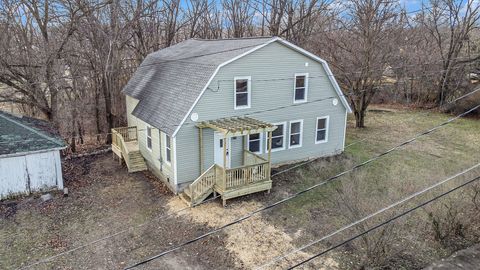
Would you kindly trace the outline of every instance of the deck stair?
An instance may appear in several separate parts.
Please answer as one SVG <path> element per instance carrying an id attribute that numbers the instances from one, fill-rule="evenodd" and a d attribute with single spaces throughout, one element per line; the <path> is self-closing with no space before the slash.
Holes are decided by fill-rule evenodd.
<path id="1" fill-rule="evenodd" d="M 263 191 L 269 191 L 272 186 L 272 182 L 270 178 L 270 162 L 267 160 L 245 149 L 244 154 L 244 165 L 239 167 L 225 169 L 217 164 L 213 165 L 182 191 L 180 198 L 190 206 L 194 206 L 200 203 L 213 193 L 219 195 L 222 199 L 225 206 L 226 200 L 240 196 Z"/>
<path id="2" fill-rule="evenodd" d="M 121 163 L 123 159 L 127 166 L 129 174 L 130 173 L 147 170 L 147 165 L 139 149 L 137 137 L 138 136 L 136 127 L 124 127 L 120 128 L 116 128 L 112 129 L 112 150 L 114 154 L 119 157 Z"/>
<path id="3" fill-rule="evenodd" d="M 219 171 L 218 165 L 214 164 L 210 168 L 197 178 L 197 179 L 184 189 L 184 191 L 180 194 L 180 198 L 188 204 L 186 205 L 193 206 L 201 202 L 204 200 L 210 195 L 214 192 L 214 185 L 216 184 L 217 174 Z"/>

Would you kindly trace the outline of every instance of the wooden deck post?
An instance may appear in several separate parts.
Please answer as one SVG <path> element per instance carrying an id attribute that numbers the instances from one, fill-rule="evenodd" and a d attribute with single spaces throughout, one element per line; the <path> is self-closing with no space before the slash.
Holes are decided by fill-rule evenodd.
<path id="1" fill-rule="evenodd" d="M 200 174 L 204 173 L 203 172 L 204 166 L 204 155 L 203 138 L 203 128 L 199 127 L 199 147 L 200 147 L 199 151 L 200 159 L 199 158 L 200 166 Z"/>
<path id="2" fill-rule="evenodd" d="M 226 169 L 227 163 L 226 165 L 227 159 L 227 133 L 224 133 L 223 146 L 223 185 L 225 189 L 227 189 L 226 182 Z M 223 205 L 225 208 L 226 204 L 226 201 L 222 196 L 223 201 Z"/>
<path id="3" fill-rule="evenodd" d="M 242 163 L 243 161 L 242 165 L 246 165 L 246 155 L 245 151 L 248 150 L 248 138 L 250 134 L 250 131 L 248 131 L 246 136 L 245 134 L 243 137 L 243 146 L 244 144 L 243 150 L 244 150 L 242 154 L 242 159 L 243 157 Z"/>
<path id="4" fill-rule="evenodd" d="M 271 177 L 271 157 L 272 139 L 272 131 L 269 131 L 268 134 L 268 168 L 267 172 L 268 174 L 268 178 L 266 179 L 270 179 Z"/>

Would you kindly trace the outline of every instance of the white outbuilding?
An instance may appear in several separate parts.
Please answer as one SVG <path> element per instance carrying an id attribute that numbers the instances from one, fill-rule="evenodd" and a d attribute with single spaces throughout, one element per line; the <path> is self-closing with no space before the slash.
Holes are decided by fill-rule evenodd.
<path id="1" fill-rule="evenodd" d="M 28 117 L 19 117 L 0 111 L 0 199 L 5 199 L 17 195 L 41 191 L 46 191 L 54 189 L 63 189 L 63 180 L 60 154 L 60 150 L 66 148 L 66 144 L 55 129 L 46 121 Z"/>

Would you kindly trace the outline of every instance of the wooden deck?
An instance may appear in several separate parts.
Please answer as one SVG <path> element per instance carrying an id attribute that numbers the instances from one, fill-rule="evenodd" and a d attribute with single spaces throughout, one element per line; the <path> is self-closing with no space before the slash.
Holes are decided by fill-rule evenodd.
<path id="1" fill-rule="evenodd" d="M 114 156 L 118 156 L 121 163 L 123 159 L 127 166 L 129 173 L 147 170 L 147 166 L 145 161 L 139 149 L 137 137 L 138 136 L 136 127 L 123 127 L 121 128 L 116 128 L 112 129 L 112 149 Z"/>
<path id="2" fill-rule="evenodd" d="M 192 206 L 200 203 L 213 193 L 218 194 L 222 199 L 224 205 L 226 205 L 226 201 L 233 198 L 263 191 L 269 191 L 272 187 L 272 182 L 270 178 L 270 162 L 255 154 L 247 150 L 244 150 L 244 156 L 245 164 L 239 167 L 226 169 L 216 164 L 213 165 L 186 188 L 180 196 L 188 205 Z"/>

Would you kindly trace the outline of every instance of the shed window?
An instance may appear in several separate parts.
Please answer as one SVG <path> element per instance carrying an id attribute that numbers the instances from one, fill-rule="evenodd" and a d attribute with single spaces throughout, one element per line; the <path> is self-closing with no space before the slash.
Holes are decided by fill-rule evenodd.
<path id="1" fill-rule="evenodd" d="M 250 108 L 251 92 L 251 78 L 249 77 L 235 77 L 234 82 L 235 92 L 234 103 L 235 109 L 237 109 Z"/>
<path id="2" fill-rule="evenodd" d="M 250 134 L 248 137 L 248 150 L 254 153 L 261 153 L 262 145 L 262 137 L 263 137 L 261 133 L 258 133 L 254 134 Z"/>
<path id="3" fill-rule="evenodd" d="M 172 162 L 171 161 L 171 139 L 169 135 L 165 134 L 165 158 L 168 163 Z"/>
<path id="4" fill-rule="evenodd" d="M 146 129 L 146 145 L 147 149 L 152 150 L 152 128 L 149 126 L 147 126 Z"/>
<path id="5" fill-rule="evenodd" d="M 304 73 L 306 74 L 295 74 L 294 93 L 294 103 L 304 102 L 307 101 L 308 81 L 308 74 Z"/>
<path id="6" fill-rule="evenodd" d="M 290 122 L 290 130 L 289 134 L 290 134 L 289 144 L 289 148 L 294 148 L 303 146 L 302 145 L 302 140 L 303 124 L 303 120 L 296 120 Z"/>
<path id="7" fill-rule="evenodd" d="M 325 117 L 319 117 L 317 118 L 316 129 L 316 143 L 320 143 L 327 142 L 328 140 L 328 133 L 329 117 L 327 116 Z"/>
<path id="8" fill-rule="evenodd" d="M 277 127 L 272 133 L 272 151 L 276 151 L 285 149 L 285 138 L 286 128 L 286 124 L 285 122 L 283 123 L 273 124 L 277 126 Z M 267 150 L 268 148 L 268 143 L 267 144 Z M 267 142 L 268 142 L 268 138 L 267 137 Z"/>

